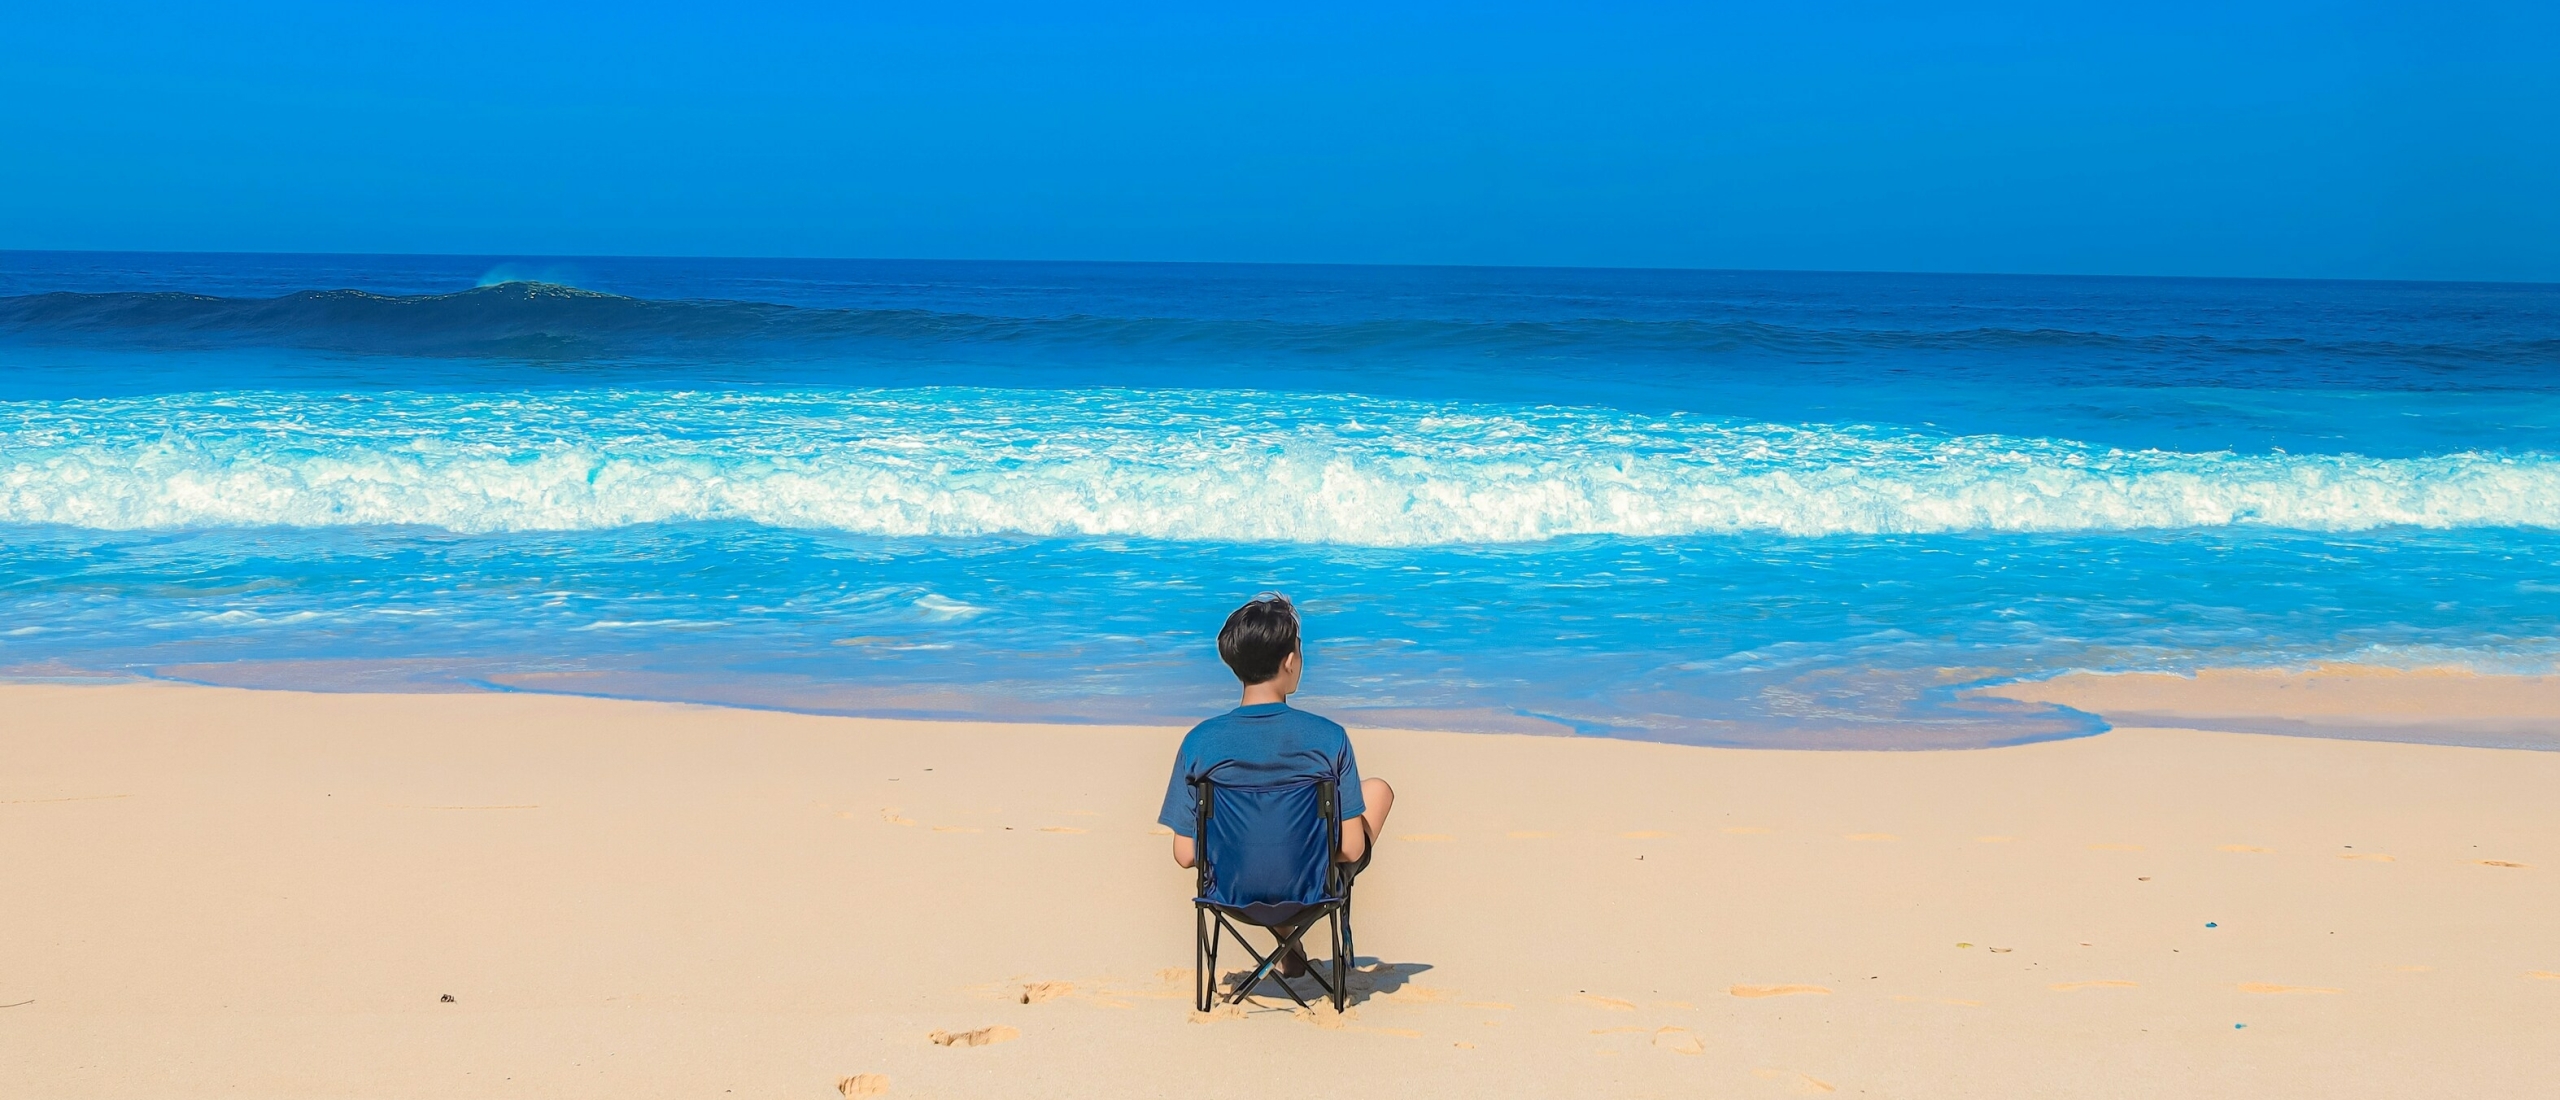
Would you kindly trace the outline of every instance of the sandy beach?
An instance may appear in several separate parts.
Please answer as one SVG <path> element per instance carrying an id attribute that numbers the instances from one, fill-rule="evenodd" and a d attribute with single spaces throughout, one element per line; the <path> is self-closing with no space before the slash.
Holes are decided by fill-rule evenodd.
<path id="1" fill-rule="evenodd" d="M 2560 754 L 2148 727 L 1996 750 L 1903 753 L 1721 750 L 1604 740 L 1354 729 L 1363 764 L 1402 792 L 1389 840 L 1359 891 L 1362 989 L 1348 1017 L 1300 1013 L 1272 995 L 1242 1013 L 1197 1017 L 1188 1006 L 1189 885 L 1151 821 L 1178 729 L 895 722 L 535 695 L 323 695 L 122 683 L 0 687 L 0 1094 L 30 1097 L 386 1097 L 1266 1096 L 2517 1097 L 2544 1095 L 2560 1018 Z"/>

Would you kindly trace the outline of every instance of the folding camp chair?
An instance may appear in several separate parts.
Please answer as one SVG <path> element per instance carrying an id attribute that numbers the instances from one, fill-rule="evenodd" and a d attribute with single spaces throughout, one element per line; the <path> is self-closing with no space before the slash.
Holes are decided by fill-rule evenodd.
<path id="1" fill-rule="evenodd" d="M 1205 778 L 1193 784 L 1198 801 L 1195 998 L 1198 1009 L 1208 1012 L 1219 998 L 1217 962 L 1221 938 L 1231 935 L 1256 960 L 1256 969 L 1224 999 L 1229 1004 L 1240 1002 L 1269 974 L 1303 1008 L 1309 1003 L 1275 967 L 1319 919 L 1328 922 L 1332 937 L 1331 981 L 1313 964 L 1307 971 L 1339 1012 L 1346 1008 L 1352 945 L 1350 914 L 1352 871 L 1337 863 L 1341 834 L 1337 784 L 1327 779 L 1268 786 L 1226 786 Z M 1268 956 L 1255 949 L 1236 923 L 1260 927 L 1278 942 Z"/>

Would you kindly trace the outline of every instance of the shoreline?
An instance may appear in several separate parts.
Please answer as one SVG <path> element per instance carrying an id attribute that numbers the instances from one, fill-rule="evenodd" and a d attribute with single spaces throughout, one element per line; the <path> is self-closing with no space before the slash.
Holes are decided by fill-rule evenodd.
<path id="1" fill-rule="evenodd" d="M 1400 805 L 1360 899 L 1358 1004 L 1348 1018 L 1296 1013 L 1277 997 L 1196 1022 L 1187 1006 L 1190 884 L 1151 825 L 1179 728 L 869 720 L 528 694 L 363 695 L 152 685 L 0 685 L 0 859 L 17 877 L 0 918 L 0 1092 L 83 1098 L 234 1089 L 269 1097 L 825 1095 L 844 1077 L 886 1076 L 892 1097 L 1177 1095 L 1215 1078 L 1240 1096 L 1300 1094 L 1306 1065 L 1337 1066 L 1336 1095 L 2116 1096 L 2536 1095 L 2560 978 L 2546 916 L 2560 909 L 2560 755 L 2153 728 L 1973 752 L 1726 749 L 1631 741 L 1353 728 L 1364 770 L 1398 784 Z M 984 1030 L 982 1047 L 933 1041 Z"/>
<path id="2" fill-rule="evenodd" d="M 1335 707 L 1311 695 L 1309 705 L 1350 725 L 1435 732 L 1585 738 L 1724 748 L 1833 751 L 1968 751 L 2100 735 L 2112 728 L 2174 727 L 2328 739 L 2560 751 L 2560 675 L 2483 672 L 2457 666 L 2398 667 L 2344 662 L 2208 667 L 2185 673 L 2075 670 L 2032 678 L 2000 677 L 1948 686 L 1955 700 L 2046 706 L 2087 721 L 2086 729 L 2044 730 L 2013 739 L 1899 745 L 1846 736 L 1810 736 L 1797 741 L 1680 736 L 1680 731 L 1584 730 L 1563 721 L 1500 708 Z M 943 685 L 879 686 L 779 677 L 729 679 L 628 670 L 480 672 L 447 660 L 405 659 L 376 661 L 264 661 L 164 666 L 140 672 L 42 664 L 0 668 L 0 687 L 39 685 L 167 684 L 223 689 L 325 694 L 514 694 L 720 708 L 864 720 L 1090 726 L 1187 725 L 1224 704 L 1207 703 L 1193 716 L 1111 714 L 1082 699 L 1020 699 L 955 692 Z M 650 692 L 629 689 L 666 682 L 691 687 Z"/>

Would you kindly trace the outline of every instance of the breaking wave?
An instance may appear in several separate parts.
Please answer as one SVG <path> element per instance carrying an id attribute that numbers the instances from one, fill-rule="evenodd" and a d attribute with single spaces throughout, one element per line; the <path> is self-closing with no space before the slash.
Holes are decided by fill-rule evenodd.
<path id="1" fill-rule="evenodd" d="M 1120 536 L 1183 541 L 1315 543 L 1385 546 L 1531 542 L 1575 535 L 1675 536 L 2117 531 L 2239 526 L 2334 532 L 2386 527 L 2560 527 L 2560 455 L 2468 452 L 2406 458 L 2111 450 L 2067 440 L 1945 435 L 1854 425 L 1798 426 L 1574 408 L 1452 405 L 1343 396 L 1238 392 L 928 390 L 690 393 L 600 390 L 496 395 L 232 393 L 0 404 L 0 523 L 119 529 L 416 525 L 472 533 L 721 521 L 894 536 Z"/>

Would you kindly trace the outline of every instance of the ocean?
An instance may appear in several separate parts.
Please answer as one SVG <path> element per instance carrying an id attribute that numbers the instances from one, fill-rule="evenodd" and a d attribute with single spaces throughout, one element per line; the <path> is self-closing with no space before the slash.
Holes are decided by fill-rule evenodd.
<path id="1" fill-rule="evenodd" d="M 1233 704 L 1211 640 L 1227 609 L 1264 590 L 1303 605 L 1310 663 L 1302 705 L 1360 723 L 1768 746 L 1953 748 L 2085 735 L 2105 728 L 2093 715 L 1968 696 L 1966 687 L 2055 674 L 2326 662 L 2549 672 L 2560 657 L 2560 286 L 1746 272 L 873 261 L 0 253 L 0 678 L 134 677 L 323 690 L 536 690 L 872 715 L 1185 723 Z"/>

